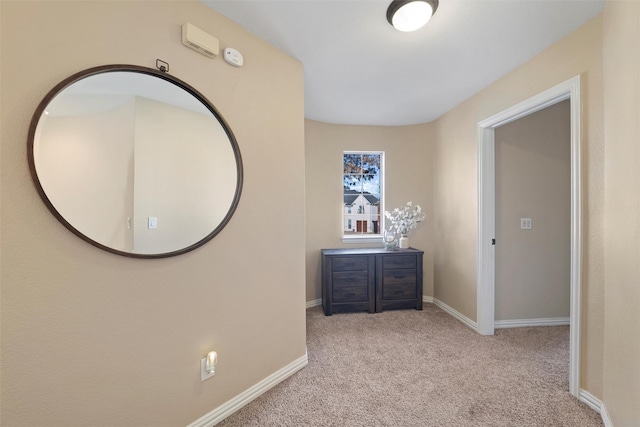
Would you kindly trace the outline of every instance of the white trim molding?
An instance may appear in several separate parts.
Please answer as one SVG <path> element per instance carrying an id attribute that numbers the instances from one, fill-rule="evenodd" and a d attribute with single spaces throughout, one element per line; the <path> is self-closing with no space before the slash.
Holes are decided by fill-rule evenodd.
<path id="1" fill-rule="evenodd" d="M 495 247 L 494 243 L 495 235 L 495 131 L 489 124 L 483 122 L 478 125 L 478 229 L 477 294 L 477 316 L 478 332 L 483 335 L 494 335 L 495 308 Z"/>
<path id="2" fill-rule="evenodd" d="M 240 409 L 267 391 L 275 386 L 301 369 L 308 365 L 308 355 L 305 350 L 305 354 L 288 365 L 277 371 L 248 389 L 213 410 L 199 419 L 188 425 L 187 427 L 209 427 L 214 426 Z"/>
<path id="3" fill-rule="evenodd" d="M 581 131 L 582 127 L 581 114 L 581 77 L 578 75 L 570 79 L 478 123 L 478 211 L 477 308 L 477 331 L 484 335 L 493 335 L 495 327 L 495 246 L 492 241 L 495 237 L 495 128 L 511 122 L 567 99 L 570 99 L 571 157 L 571 195 L 570 292 L 570 362 L 569 385 L 570 393 L 577 398 L 579 393 L 581 313 L 582 218 Z"/>
<path id="4" fill-rule="evenodd" d="M 565 326 L 570 325 L 570 317 L 559 317 L 557 318 L 548 318 L 526 319 L 500 320 L 496 320 L 494 323 L 494 328 L 505 328 L 528 327 L 555 326 Z"/>
<path id="5" fill-rule="evenodd" d="M 605 405 L 602 401 L 600 414 L 603 421 L 605 427 L 613 427 L 613 423 L 611 420 Z"/>
<path id="6" fill-rule="evenodd" d="M 322 305 L 322 299 L 320 298 L 321 299 L 317 299 L 309 301 L 306 302 L 306 307 L 307 309 L 318 306 Z"/>
<path id="7" fill-rule="evenodd" d="M 604 403 L 599 399 L 594 396 L 590 393 L 583 389 L 580 389 L 579 395 L 578 397 L 580 401 L 586 404 L 594 410 L 600 414 L 603 421 L 605 427 L 613 427 L 613 424 L 609 416 L 608 412 Z"/>
<path id="8" fill-rule="evenodd" d="M 477 323 L 448 305 L 441 301 L 433 297 L 433 303 L 440 308 L 473 330 L 477 332 Z"/>
<path id="9" fill-rule="evenodd" d="M 342 243 L 349 244 L 356 244 L 373 243 L 382 245 L 383 243 L 382 237 L 379 233 L 374 235 L 365 235 L 361 236 L 359 235 L 355 236 L 349 235 L 344 235 L 341 239 Z"/>
<path id="10" fill-rule="evenodd" d="M 601 413 L 601 409 L 603 405 L 601 401 L 590 393 L 583 389 L 580 389 L 580 393 L 578 399 L 600 414 Z"/>

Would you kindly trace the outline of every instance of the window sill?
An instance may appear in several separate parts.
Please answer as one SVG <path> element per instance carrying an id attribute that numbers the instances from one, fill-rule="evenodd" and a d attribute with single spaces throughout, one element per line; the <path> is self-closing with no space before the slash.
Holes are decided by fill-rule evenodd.
<path id="1" fill-rule="evenodd" d="M 382 244 L 382 235 L 367 235 L 363 236 L 342 236 L 342 243 L 352 244 L 367 243 L 377 243 Z"/>

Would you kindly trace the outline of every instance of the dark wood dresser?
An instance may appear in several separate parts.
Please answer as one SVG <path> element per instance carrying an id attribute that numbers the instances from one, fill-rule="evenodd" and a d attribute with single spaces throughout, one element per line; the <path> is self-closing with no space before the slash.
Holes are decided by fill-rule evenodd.
<path id="1" fill-rule="evenodd" d="M 342 312 L 356 311 L 381 312 L 385 309 L 394 309 L 411 308 L 422 310 L 423 251 L 412 248 L 407 249 L 387 250 L 380 248 L 368 248 L 364 249 L 322 249 L 322 303 L 325 315 Z"/>

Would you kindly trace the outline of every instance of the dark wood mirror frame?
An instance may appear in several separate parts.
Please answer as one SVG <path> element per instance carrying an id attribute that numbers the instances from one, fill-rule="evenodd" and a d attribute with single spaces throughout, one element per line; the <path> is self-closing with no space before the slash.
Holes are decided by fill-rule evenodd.
<path id="1" fill-rule="evenodd" d="M 164 72 L 141 66 L 121 64 L 94 67 L 78 72 L 65 79 L 50 90 L 37 107 L 33 116 L 29 127 L 27 152 L 30 171 L 37 191 L 47 207 L 56 218 L 68 229 L 83 240 L 99 248 L 114 254 L 128 257 L 149 259 L 171 257 L 189 252 L 205 244 L 218 234 L 228 224 L 236 209 L 240 199 L 243 183 L 243 166 L 239 146 L 229 126 L 210 101 L 198 91 L 183 81 Z M 44 190 L 36 169 L 34 154 L 34 147 L 36 132 L 39 122 L 47 107 L 53 99 L 66 88 L 79 81 L 91 76 L 112 72 L 125 72 L 138 73 L 158 78 L 171 83 L 188 93 L 205 106 L 220 124 L 228 137 L 235 157 L 237 176 L 235 194 L 226 215 L 214 229 L 194 244 L 168 252 L 147 254 L 122 251 L 102 244 L 85 235 L 65 219 L 55 207 Z"/>

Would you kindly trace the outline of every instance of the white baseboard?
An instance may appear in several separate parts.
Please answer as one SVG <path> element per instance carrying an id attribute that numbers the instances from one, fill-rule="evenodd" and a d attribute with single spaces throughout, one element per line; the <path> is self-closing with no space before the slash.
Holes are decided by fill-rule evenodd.
<path id="1" fill-rule="evenodd" d="M 505 328 L 526 327 L 549 326 L 555 326 L 570 325 L 570 317 L 559 317 L 557 318 L 549 318 L 527 319 L 503 320 L 496 320 L 494 323 L 494 328 Z"/>
<path id="2" fill-rule="evenodd" d="M 424 296 L 423 294 L 423 302 L 428 303 L 433 303 L 434 301 L 434 297 L 430 296 Z"/>
<path id="3" fill-rule="evenodd" d="M 610 418 L 604 402 L 603 402 L 601 406 L 601 409 L 600 414 L 603 421 L 605 427 L 613 427 L 613 424 Z"/>
<path id="4" fill-rule="evenodd" d="M 579 391 L 579 397 L 578 397 L 580 401 L 586 404 L 594 410 L 599 413 L 601 413 L 602 403 L 601 401 L 590 393 L 585 390 L 581 389 Z"/>
<path id="5" fill-rule="evenodd" d="M 580 389 L 579 394 L 579 400 L 587 405 L 600 414 L 603 421 L 605 427 L 613 427 L 613 424 L 606 409 L 605 404 L 599 399 L 594 396 L 590 393 L 585 390 Z"/>
<path id="6" fill-rule="evenodd" d="M 298 371 L 308 365 L 308 355 L 305 350 L 305 355 L 297 359 L 288 365 L 272 374 L 235 397 L 221 405 L 199 419 L 188 425 L 187 427 L 210 427 L 217 424 L 261 395 Z"/>
<path id="7" fill-rule="evenodd" d="M 473 330 L 477 332 L 477 323 L 456 310 L 449 306 L 443 302 L 433 297 L 422 297 L 425 298 L 432 298 L 432 302 L 437 306 Z"/>
<path id="8" fill-rule="evenodd" d="M 316 300 L 307 301 L 306 304 L 306 308 L 308 309 L 313 307 L 322 305 L 322 299 L 314 299 Z"/>

